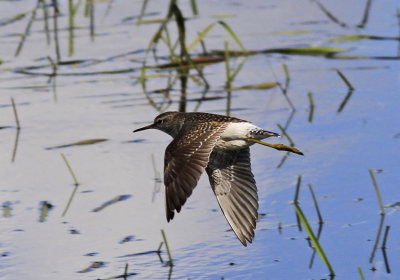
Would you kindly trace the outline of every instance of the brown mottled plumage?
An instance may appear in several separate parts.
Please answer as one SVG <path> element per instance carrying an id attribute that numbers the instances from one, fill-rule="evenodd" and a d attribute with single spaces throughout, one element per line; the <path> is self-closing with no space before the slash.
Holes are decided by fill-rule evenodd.
<path id="1" fill-rule="evenodd" d="M 164 171 L 164 181 L 166 192 L 166 210 L 167 222 L 174 218 L 175 211 L 180 212 L 181 208 L 196 186 L 201 175 L 204 171 L 208 174 L 211 186 L 216 196 L 221 209 L 233 231 L 244 246 L 248 246 L 246 242 L 252 242 L 258 214 L 258 199 L 256 183 L 251 170 L 249 146 L 254 144 L 245 140 L 247 138 L 260 139 L 280 135 L 262 129 L 244 120 L 220 115 L 204 113 L 191 113 L 168 112 L 158 115 L 152 124 L 136 130 L 134 132 L 152 128 L 161 130 L 173 137 L 173 141 L 169 144 L 165 152 Z"/>

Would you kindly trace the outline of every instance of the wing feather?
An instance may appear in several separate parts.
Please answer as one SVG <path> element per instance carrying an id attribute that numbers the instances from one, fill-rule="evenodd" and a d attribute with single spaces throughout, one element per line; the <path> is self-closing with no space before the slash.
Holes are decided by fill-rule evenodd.
<path id="1" fill-rule="evenodd" d="M 165 152 L 164 173 L 164 179 L 166 198 L 166 213 L 167 221 L 173 219 L 175 211 L 180 212 L 181 208 L 191 194 L 208 163 L 210 155 L 216 143 L 228 124 L 229 123 L 219 123 L 209 122 L 197 123 L 189 122 L 184 124 L 181 130 L 175 139 L 170 143 Z"/>
<path id="2" fill-rule="evenodd" d="M 247 246 L 247 241 L 251 243 L 254 237 L 254 231 L 256 226 L 256 222 L 258 214 L 258 199 L 256 183 L 251 170 L 249 147 L 235 151 L 214 150 L 210 157 L 209 163 L 206 169 L 212 187 L 222 211 L 233 231 L 244 246 Z"/>

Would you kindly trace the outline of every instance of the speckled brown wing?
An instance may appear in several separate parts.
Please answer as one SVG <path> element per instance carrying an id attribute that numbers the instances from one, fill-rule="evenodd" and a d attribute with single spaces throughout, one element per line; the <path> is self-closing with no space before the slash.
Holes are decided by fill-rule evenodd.
<path id="1" fill-rule="evenodd" d="M 214 150 L 210 157 L 209 163 L 206 169 L 213 190 L 215 194 L 221 209 L 226 219 L 238 238 L 244 246 L 247 246 L 246 240 L 251 243 L 254 236 L 254 231 L 256 227 L 256 222 L 258 215 L 258 197 L 256 183 L 253 175 L 251 171 L 250 156 L 249 148 L 245 148 L 240 150 L 232 151 Z"/>
<path id="2" fill-rule="evenodd" d="M 205 122 L 198 123 L 186 122 L 179 133 L 166 149 L 164 165 L 164 179 L 166 199 L 166 213 L 167 221 L 173 219 L 175 211 L 180 212 L 181 208 L 191 194 L 208 163 L 210 155 L 217 141 L 229 123 Z"/>

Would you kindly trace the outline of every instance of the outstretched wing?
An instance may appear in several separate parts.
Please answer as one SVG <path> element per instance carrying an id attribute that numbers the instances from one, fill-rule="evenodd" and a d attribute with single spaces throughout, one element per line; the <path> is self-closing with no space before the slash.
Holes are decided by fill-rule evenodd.
<path id="1" fill-rule="evenodd" d="M 244 246 L 247 246 L 246 240 L 251 243 L 254 236 L 254 231 L 256 227 L 256 222 L 258 215 L 258 197 L 256 184 L 251 169 L 249 148 L 245 148 L 240 150 L 232 151 L 214 150 L 211 155 L 206 171 L 209 177 L 210 183 L 215 194 L 221 209 L 233 231 Z"/>
<path id="2" fill-rule="evenodd" d="M 166 149 L 164 167 L 164 181 L 166 193 L 166 213 L 167 221 L 173 219 L 175 211 L 180 212 L 181 208 L 191 194 L 209 161 L 209 157 L 216 143 L 228 124 L 229 123 L 223 123 L 206 122 L 197 124 L 189 123 L 184 125 L 179 133 Z"/>

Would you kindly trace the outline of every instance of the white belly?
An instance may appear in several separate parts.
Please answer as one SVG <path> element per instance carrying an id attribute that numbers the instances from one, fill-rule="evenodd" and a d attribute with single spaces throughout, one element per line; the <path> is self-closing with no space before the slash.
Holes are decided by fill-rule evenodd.
<path id="1" fill-rule="evenodd" d="M 250 132 L 254 130 L 259 130 L 260 128 L 250 123 L 246 122 L 239 123 L 233 123 L 229 124 L 225 131 L 222 134 L 220 138 L 217 142 L 215 148 L 220 149 L 235 150 L 245 148 L 255 143 L 246 141 L 244 140 L 247 138 L 252 138 Z"/>

